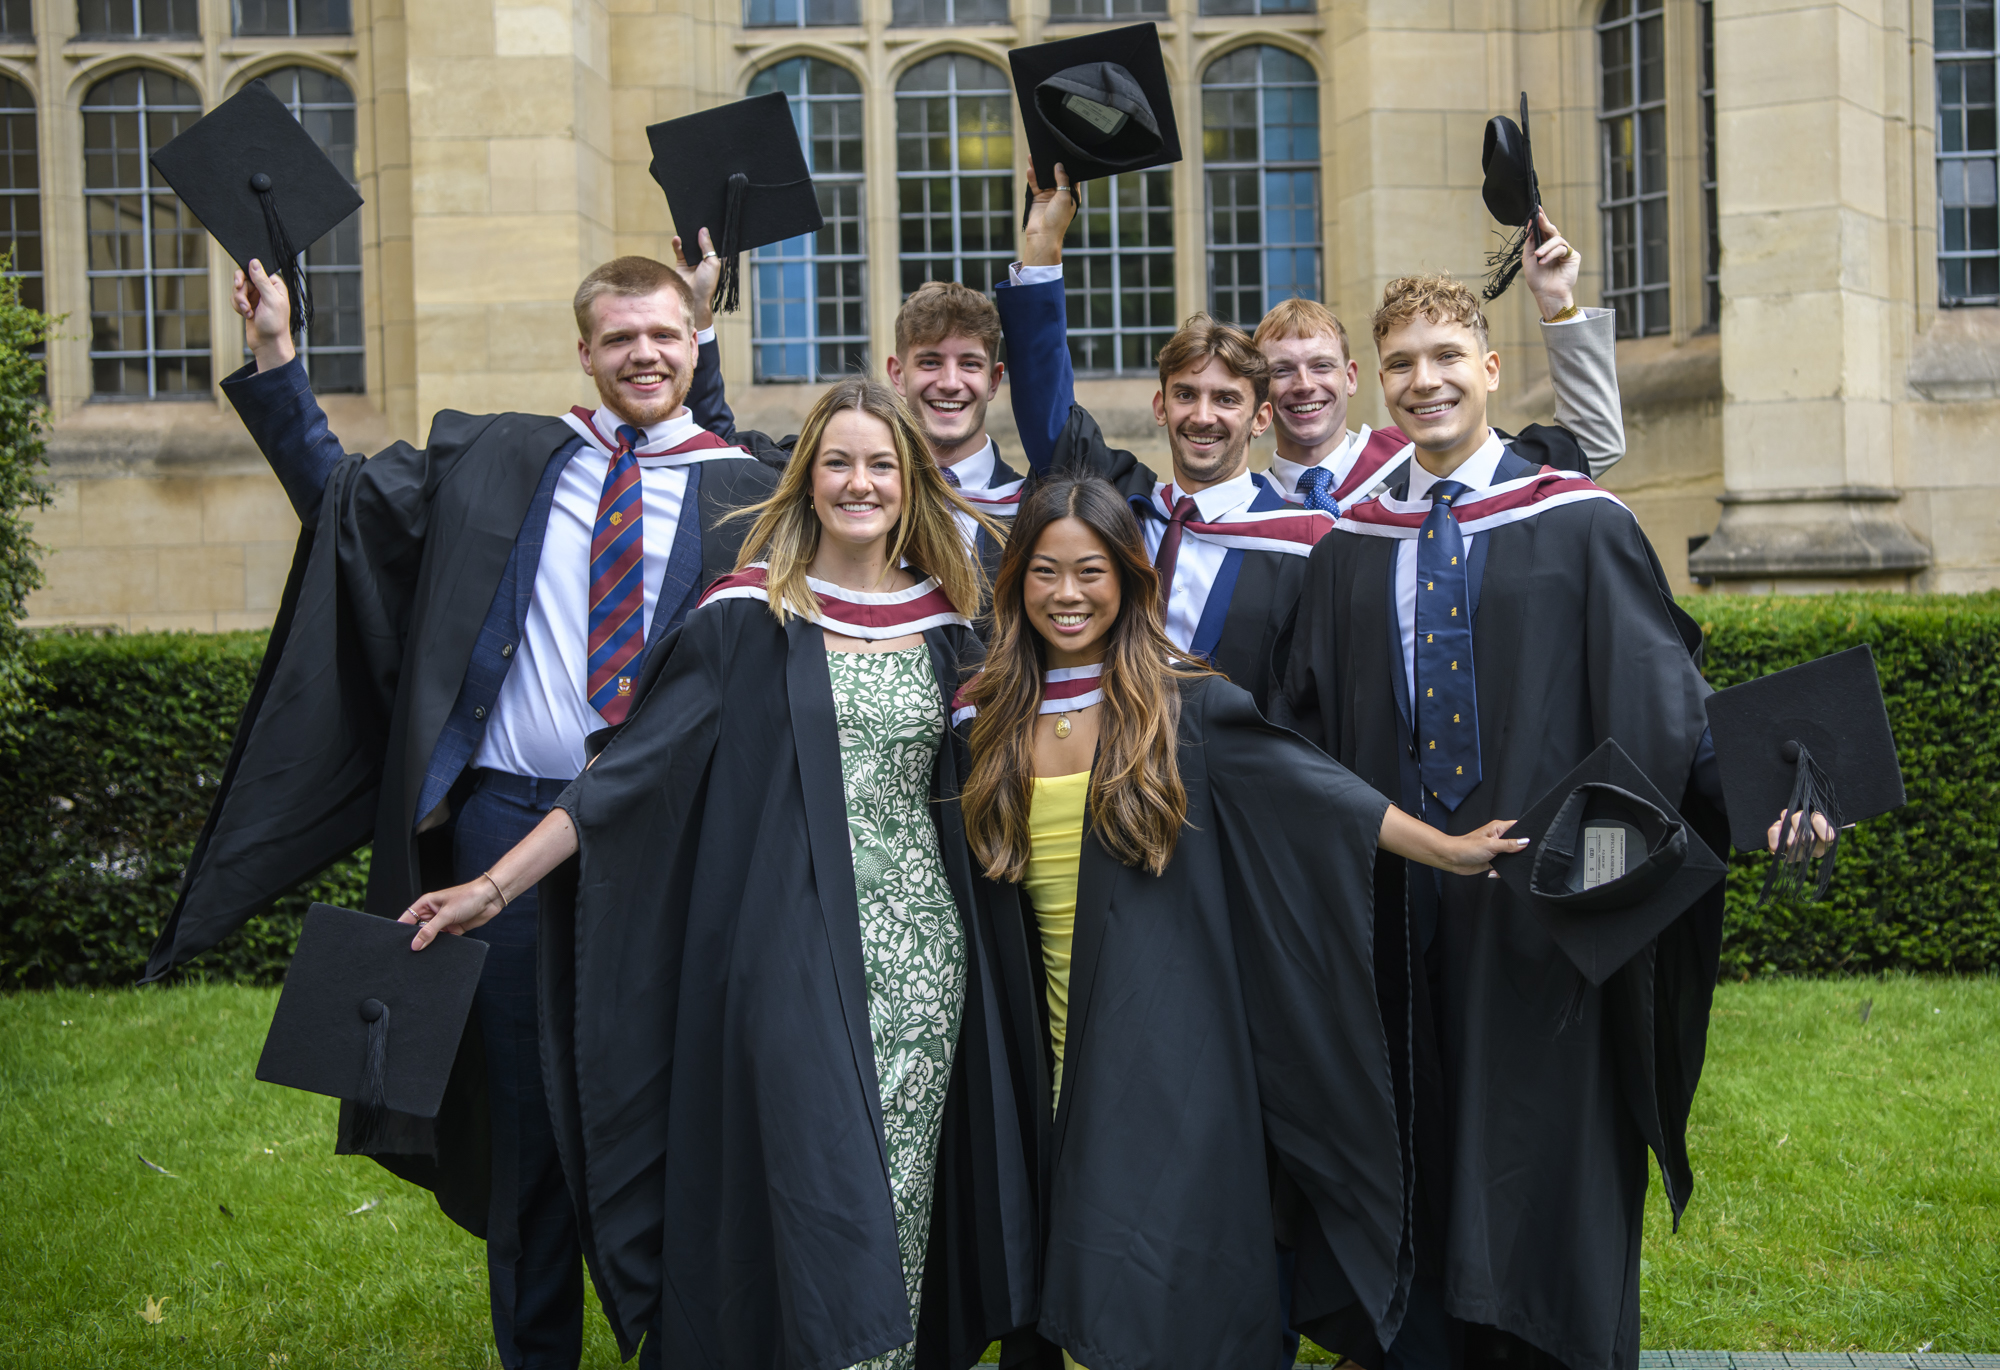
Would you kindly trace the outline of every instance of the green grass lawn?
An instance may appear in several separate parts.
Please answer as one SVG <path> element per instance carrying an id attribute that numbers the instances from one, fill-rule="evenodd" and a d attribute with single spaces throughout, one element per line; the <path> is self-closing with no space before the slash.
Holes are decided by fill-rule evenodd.
<path id="1" fill-rule="evenodd" d="M 276 991 L 196 986 L 160 991 L 30 993 L 0 997 L 0 1366 L 57 1370 L 80 1366 L 478 1367 L 494 1365 L 485 1305 L 482 1246 L 440 1216 L 427 1196 L 364 1160 L 330 1155 L 335 1105 L 251 1078 Z M 2000 979 L 1771 982 L 1723 987 L 1693 1137 L 1698 1189 L 1680 1235 L 1669 1233 L 1656 1188 L 1645 1253 L 1645 1345 L 1676 1348 L 2000 1351 Z M 611 1339 L 593 1311 L 584 1364 L 616 1365 Z"/>

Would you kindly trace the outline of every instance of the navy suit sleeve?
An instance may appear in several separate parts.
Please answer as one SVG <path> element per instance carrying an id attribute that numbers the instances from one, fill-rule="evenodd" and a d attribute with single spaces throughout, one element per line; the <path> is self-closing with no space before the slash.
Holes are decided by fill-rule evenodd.
<path id="1" fill-rule="evenodd" d="M 252 362 L 226 378 L 221 387 L 280 481 L 302 523 L 311 528 L 316 522 L 322 493 L 333 470 L 345 455 L 310 387 L 304 364 L 298 358 L 272 371 L 258 372 Z"/>
<path id="2" fill-rule="evenodd" d="M 733 413 L 726 401 L 725 388 L 719 361 L 719 344 L 712 338 L 699 344 L 696 365 L 686 403 L 694 420 L 699 427 L 727 441 L 736 442 L 736 427 Z"/>
<path id="3" fill-rule="evenodd" d="M 1074 375 L 1067 346 L 1064 285 L 1061 280 L 1020 286 L 1004 282 L 994 290 L 1007 350 L 1007 371 L 1010 399 L 1024 453 L 1036 474 L 1048 471 L 1074 402 Z"/>

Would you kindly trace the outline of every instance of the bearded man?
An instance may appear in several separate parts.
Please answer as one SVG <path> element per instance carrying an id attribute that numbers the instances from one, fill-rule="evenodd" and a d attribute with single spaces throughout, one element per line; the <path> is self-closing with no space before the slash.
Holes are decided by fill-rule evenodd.
<path id="1" fill-rule="evenodd" d="M 233 286 L 253 360 L 222 386 L 278 476 L 304 525 L 279 614 L 212 811 L 190 859 L 179 901 L 154 950 L 145 978 L 160 979 L 331 862 L 373 843 L 367 910 L 393 919 L 426 890 L 475 879 L 536 825 L 586 763 L 585 736 L 625 718 L 645 657 L 735 562 L 747 523 L 725 517 L 773 491 L 777 472 L 697 426 L 684 405 L 699 347 L 695 293 L 677 271 L 648 258 L 620 257 L 589 273 L 574 296 L 579 364 L 599 390 L 600 406 L 560 416 L 439 412 L 423 449 L 400 443 L 369 459 L 342 453 L 293 350 L 285 287 L 252 261 Z M 505 1367 L 575 1367 L 580 1360 L 585 1246 L 560 1169 L 537 1053 L 536 890 L 527 890 L 476 935 L 490 945 L 469 1026 L 438 1120 L 396 1115 L 375 1158 L 398 1175 L 433 1188 L 446 1215 L 486 1240 L 495 1344 Z M 338 1150 L 354 1150 L 346 1104 Z"/>

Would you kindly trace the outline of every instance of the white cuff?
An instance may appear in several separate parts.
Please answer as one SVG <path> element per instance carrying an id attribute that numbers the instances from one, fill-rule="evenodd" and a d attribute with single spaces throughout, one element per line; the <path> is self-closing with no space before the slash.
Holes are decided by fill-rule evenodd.
<path id="1" fill-rule="evenodd" d="M 1035 285 L 1052 282 L 1062 281 L 1062 264 L 1039 266 L 1027 266 L 1017 261 L 1009 265 L 1009 284 L 1015 286 Z"/>
<path id="2" fill-rule="evenodd" d="M 716 328 L 712 325 L 707 328 L 697 330 L 695 337 L 698 346 L 704 345 L 713 342 L 716 336 Z"/>

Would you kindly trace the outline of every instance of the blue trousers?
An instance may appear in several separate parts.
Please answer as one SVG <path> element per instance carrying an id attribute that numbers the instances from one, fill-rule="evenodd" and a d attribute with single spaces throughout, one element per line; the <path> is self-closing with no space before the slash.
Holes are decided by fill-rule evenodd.
<path id="1" fill-rule="evenodd" d="M 494 1339 L 501 1363 L 509 1370 L 575 1370 L 580 1362 L 584 1304 L 581 1249 L 574 1208 L 559 1161 L 540 1068 L 537 993 L 538 891 L 532 886 L 513 900 L 498 917 L 470 934 L 490 948 L 474 1000 L 484 1041 L 492 1128 L 492 1195 L 488 1219 L 487 1258 Z M 454 879 L 474 880 L 540 823 L 567 783 L 482 770 L 475 773 L 475 788 L 456 816 L 453 844 Z"/>

